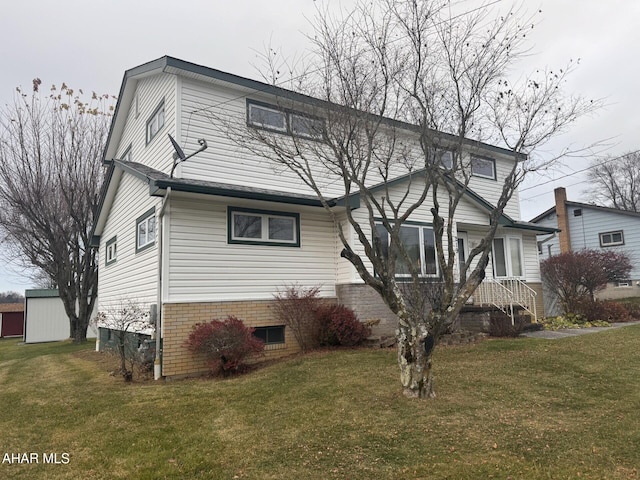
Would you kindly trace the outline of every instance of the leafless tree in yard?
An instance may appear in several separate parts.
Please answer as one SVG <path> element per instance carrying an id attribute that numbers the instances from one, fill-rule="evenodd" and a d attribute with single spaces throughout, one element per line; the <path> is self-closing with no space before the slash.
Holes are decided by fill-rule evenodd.
<path id="1" fill-rule="evenodd" d="M 75 342 L 85 342 L 87 329 L 97 294 L 97 251 L 91 247 L 89 237 L 98 200 L 98 194 L 103 176 L 101 157 L 108 130 L 112 97 L 94 95 L 88 102 L 82 101 L 82 90 L 77 93 L 64 84 L 59 89 L 54 86 L 48 93 L 41 93 L 41 81 L 35 78 L 30 95 L 17 88 L 13 104 L 4 107 L 0 112 L 0 231 L 4 242 L 11 246 L 25 266 L 34 267 L 57 286 L 70 322 L 70 333 Z"/>
<path id="2" fill-rule="evenodd" d="M 588 174 L 590 182 L 589 194 L 594 201 L 600 204 L 618 209 L 636 212 L 640 212 L 640 151 L 631 151 L 616 158 L 610 157 L 593 161 Z"/>
<path id="3" fill-rule="evenodd" d="M 311 38 L 315 49 L 304 73 L 293 78 L 288 88 L 320 100 L 300 103 L 285 93 L 278 99 L 281 109 L 307 108 L 307 125 L 289 125 L 288 136 L 257 128 L 227 123 L 229 137 L 280 168 L 291 171 L 317 195 L 334 222 L 343 247 L 341 255 L 353 265 L 364 282 L 374 289 L 399 319 L 397 335 L 402 388 L 408 397 L 433 397 L 432 353 L 439 339 L 484 278 L 494 236 L 507 204 L 527 173 L 549 166 L 534 150 L 591 110 L 599 103 L 565 94 L 563 84 L 576 64 L 555 71 L 541 70 L 514 83 L 509 76 L 511 67 L 527 52 L 527 35 L 532 27 L 531 20 L 511 11 L 499 17 L 486 7 L 454 15 L 445 0 L 418 1 L 383 0 L 372 2 L 358 1 L 352 11 L 337 16 L 320 6 Z M 491 221 L 481 241 L 470 251 L 458 279 L 456 213 L 471 181 L 471 154 L 483 154 L 479 141 L 494 144 L 509 150 L 513 167 L 497 185 L 499 196 L 489 215 Z M 420 265 L 403 227 L 419 209 L 430 209 L 435 241 L 433 265 Z M 359 195 L 360 209 L 335 210 L 327 192 L 339 185 L 342 196 Z M 425 269 L 439 281 L 436 289 L 425 278 Z M 225 123 L 221 117 L 214 118 L 217 124 Z M 267 72 L 279 70 L 268 66 Z"/>

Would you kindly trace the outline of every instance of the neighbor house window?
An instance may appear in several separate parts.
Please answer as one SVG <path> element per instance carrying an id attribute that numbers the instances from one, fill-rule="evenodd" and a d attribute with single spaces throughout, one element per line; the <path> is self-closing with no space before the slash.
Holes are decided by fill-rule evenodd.
<path id="1" fill-rule="evenodd" d="M 479 177 L 495 180 L 496 178 L 495 160 L 490 158 L 472 156 L 471 161 L 471 169 L 472 175 Z"/>
<path id="2" fill-rule="evenodd" d="M 256 327 L 253 333 L 254 336 L 260 339 L 264 342 L 265 346 L 276 345 L 283 345 L 285 342 L 285 325 L 280 325 L 278 326 Z"/>
<path id="3" fill-rule="evenodd" d="M 402 225 L 400 228 L 400 238 L 409 258 L 411 264 L 417 267 L 419 274 L 426 277 L 431 276 L 436 276 L 438 272 L 436 258 L 435 239 L 433 230 L 431 226 L 417 224 L 415 225 Z M 411 274 L 409 263 L 405 257 L 398 253 L 396 258 L 395 273 L 397 277 L 409 277 Z M 376 231 L 381 242 L 382 252 L 383 256 L 387 257 L 389 253 L 390 235 L 382 224 L 376 224 Z"/>
<path id="4" fill-rule="evenodd" d="M 117 240 L 115 236 L 106 242 L 105 251 L 105 265 L 107 266 L 112 264 L 116 262 L 117 258 Z"/>
<path id="5" fill-rule="evenodd" d="M 136 252 L 141 251 L 152 246 L 155 242 L 156 238 L 156 227 L 155 208 L 152 208 L 136 220 Z"/>
<path id="6" fill-rule="evenodd" d="M 228 208 L 228 223 L 229 243 L 258 244 L 281 246 L 300 246 L 299 213 L 276 212 L 252 209 Z"/>
<path id="7" fill-rule="evenodd" d="M 150 143 L 151 141 L 158 133 L 163 127 L 165 123 L 165 106 L 163 101 L 156 109 L 150 118 L 147 122 L 146 129 L 146 144 Z"/>
<path id="8" fill-rule="evenodd" d="M 630 280 L 622 280 L 614 282 L 615 287 L 631 287 L 633 286 L 633 282 Z"/>
<path id="9" fill-rule="evenodd" d="M 325 128 L 325 124 L 322 118 L 311 116 L 304 113 L 254 101 L 247 100 L 247 123 L 251 126 L 281 133 L 303 137 L 311 139 L 321 139 Z"/>
<path id="10" fill-rule="evenodd" d="M 524 270 L 522 246 L 522 240 L 518 237 L 496 237 L 493 242 L 493 258 L 494 276 L 497 278 L 520 277 L 524 277 Z"/>
<path id="11" fill-rule="evenodd" d="M 601 247 L 624 245 L 624 240 L 623 231 L 617 231 L 613 232 L 599 233 L 600 243 Z"/>

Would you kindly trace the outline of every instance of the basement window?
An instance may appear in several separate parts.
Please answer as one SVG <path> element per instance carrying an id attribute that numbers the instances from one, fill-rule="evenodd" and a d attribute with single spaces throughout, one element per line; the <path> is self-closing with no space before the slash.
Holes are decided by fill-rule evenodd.
<path id="1" fill-rule="evenodd" d="M 254 330 L 253 335 L 263 341 L 266 347 L 273 345 L 284 345 L 285 341 L 285 325 L 277 325 L 279 326 L 256 327 Z"/>

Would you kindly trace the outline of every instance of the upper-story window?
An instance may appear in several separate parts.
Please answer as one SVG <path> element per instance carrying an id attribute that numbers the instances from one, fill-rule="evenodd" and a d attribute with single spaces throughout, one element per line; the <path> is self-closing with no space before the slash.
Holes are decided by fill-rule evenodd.
<path id="1" fill-rule="evenodd" d="M 617 231 L 602 233 L 599 234 L 600 242 L 601 247 L 624 245 L 624 238 L 623 231 Z"/>
<path id="2" fill-rule="evenodd" d="M 300 246 L 299 213 L 277 212 L 229 207 L 228 214 L 229 243 L 261 244 L 279 246 Z"/>
<path id="3" fill-rule="evenodd" d="M 412 225 L 408 224 L 400 226 L 400 239 L 407 253 L 409 260 L 413 266 L 417 267 L 420 276 L 428 277 L 437 275 L 438 271 L 437 264 L 434 232 L 430 225 L 420 224 Z M 410 277 L 411 273 L 411 268 L 405 257 L 399 254 L 396 259 L 395 272 L 397 277 Z M 386 229 L 382 224 L 376 224 L 376 230 L 381 242 L 383 256 L 387 257 L 389 251 L 390 235 Z"/>
<path id="4" fill-rule="evenodd" d="M 117 239 L 115 236 L 106 242 L 105 249 L 105 265 L 107 266 L 112 264 L 116 262 L 117 258 Z"/>
<path id="5" fill-rule="evenodd" d="M 325 128 L 325 124 L 323 119 L 299 112 L 281 108 L 276 106 L 253 101 L 247 99 L 247 123 L 251 126 L 281 133 L 303 137 L 311 139 L 321 139 Z"/>
<path id="6" fill-rule="evenodd" d="M 472 156 L 471 161 L 471 172 L 473 176 L 474 176 L 496 180 L 496 169 L 495 160 L 491 158 Z"/>
<path id="7" fill-rule="evenodd" d="M 156 237 L 156 225 L 155 208 L 151 208 L 136 220 L 136 253 L 150 247 L 155 243 Z"/>
<path id="8" fill-rule="evenodd" d="M 158 133 L 163 127 L 165 123 L 165 106 L 164 99 L 154 112 L 147 122 L 146 127 L 146 144 L 150 143 L 151 141 Z"/>

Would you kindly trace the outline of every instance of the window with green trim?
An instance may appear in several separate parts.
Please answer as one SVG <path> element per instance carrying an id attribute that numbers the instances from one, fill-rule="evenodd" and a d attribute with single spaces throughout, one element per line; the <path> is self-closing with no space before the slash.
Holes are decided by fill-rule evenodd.
<path id="1" fill-rule="evenodd" d="M 471 156 L 471 172 L 473 176 L 496 180 L 496 167 L 495 160 L 487 157 Z"/>
<path id="2" fill-rule="evenodd" d="M 106 242 L 105 249 L 105 265 L 108 266 L 116 262 L 117 258 L 117 240 L 115 236 Z"/>
<path id="3" fill-rule="evenodd" d="M 150 247 L 155 243 L 156 237 L 156 227 L 155 208 L 152 208 L 136 220 L 136 252 L 144 250 Z"/>
<path id="4" fill-rule="evenodd" d="M 299 214 L 295 213 L 281 212 L 230 207 L 228 211 L 228 243 L 259 244 L 279 246 L 300 246 L 300 237 Z"/>
<path id="5" fill-rule="evenodd" d="M 302 137 L 314 140 L 322 140 L 325 129 L 325 122 L 322 118 L 297 111 L 282 108 L 277 106 L 251 100 L 247 100 L 247 124 L 254 127 L 294 136 Z"/>
<path id="6" fill-rule="evenodd" d="M 153 113 L 147 122 L 146 127 L 146 144 L 150 143 L 152 139 L 156 137 L 156 136 L 165 124 L 165 105 L 163 100 Z"/>

